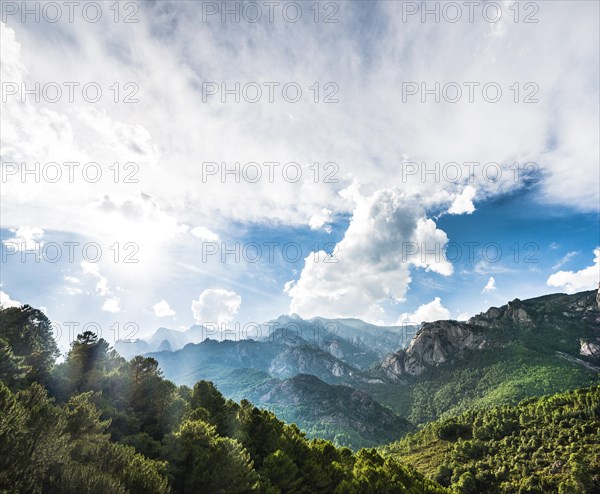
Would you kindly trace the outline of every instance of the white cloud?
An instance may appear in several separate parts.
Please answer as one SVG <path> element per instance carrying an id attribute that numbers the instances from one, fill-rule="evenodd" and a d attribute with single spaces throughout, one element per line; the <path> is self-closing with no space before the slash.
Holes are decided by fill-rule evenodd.
<path id="1" fill-rule="evenodd" d="M 84 274 L 88 274 L 97 279 L 96 283 L 95 290 L 98 295 L 103 296 L 107 295 L 111 293 L 108 282 L 108 279 L 100 273 L 99 267 L 97 263 L 93 263 L 86 261 L 81 261 L 80 265 L 82 269 Z"/>
<path id="2" fill-rule="evenodd" d="M 64 275 L 64 280 L 68 283 L 64 287 L 65 292 L 69 295 L 77 295 L 83 293 L 82 284 L 80 279 L 76 277 L 68 275 Z"/>
<path id="3" fill-rule="evenodd" d="M 191 307 L 197 324 L 215 323 L 220 324 L 230 322 L 237 313 L 241 305 L 242 300 L 241 296 L 232 291 L 220 289 L 207 289 L 201 293 L 198 300 L 192 301 Z"/>
<path id="4" fill-rule="evenodd" d="M 333 252 L 333 258 L 328 258 L 323 251 L 318 256 L 308 255 L 299 279 L 286 283 L 284 291 L 292 298 L 289 311 L 305 317 L 321 316 L 328 317 L 340 317 L 355 316 L 371 321 L 380 321 L 384 313 L 381 302 L 402 300 L 411 280 L 410 267 L 420 267 L 448 277 L 453 271 L 452 265 L 442 257 L 442 250 L 447 241 L 447 235 L 437 228 L 433 221 L 426 218 L 417 198 L 408 196 L 398 189 L 379 191 L 369 197 L 362 196 L 355 190 L 353 194 L 356 205 L 351 222 L 343 240 L 337 244 Z"/>
<path id="5" fill-rule="evenodd" d="M 461 313 L 456 317 L 457 322 L 458 321 L 464 322 L 469 320 L 471 316 L 470 315 L 469 313 L 465 312 Z"/>
<path id="6" fill-rule="evenodd" d="M 492 276 L 490 276 L 487 283 L 484 288 L 483 287 L 482 293 L 488 293 L 493 291 L 497 289 L 495 282 L 495 278 Z"/>
<path id="7" fill-rule="evenodd" d="M 169 305 L 166 300 L 162 300 L 155 304 L 152 308 L 155 316 L 160 317 L 168 317 L 175 316 L 176 313 Z"/>
<path id="8" fill-rule="evenodd" d="M 456 197 L 448 211 L 449 214 L 457 215 L 464 214 L 470 214 L 475 211 L 475 207 L 473 203 L 473 200 L 476 194 L 476 189 L 470 186 L 466 186 L 460 195 Z"/>
<path id="9" fill-rule="evenodd" d="M 23 304 L 21 302 L 11 299 L 9 295 L 5 292 L 1 290 L 0 291 L 0 306 L 5 307 L 3 308 L 14 307 L 19 307 Z"/>
<path id="10" fill-rule="evenodd" d="M 548 286 L 559 287 L 569 294 L 581 291 L 596 289 L 600 280 L 600 247 L 594 250 L 595 257 L 593 265 L 578 271 L 559 271 L 551 275 L 546 282 Z"/>
<path id="11" fill-rule="evenodd" d="M 3 115 L 5 160 L 34 162 L 38 160 L 118 162 L 129 160 L 141 166 L 136 178 L 156 197 L 156 202 L 180 223 L 195 220 L 210 227 L 224 218 L 239 221 L 269 221 L 300 225 L 318 225 L 321 210 L 349 213 L 349 205 L 336 194 L 357 178 L 372 192 L 402 182 L 398 156 L 420 163 L 479 162 L 472 184 L 482 199 L 518 188 L 510 168 L 515 161 L 544 163 L 544 179 L 538 187 L 546 200 L 583 209 L 595 209 L 599 192 L 587 184 L 598 175 L 597 106 L 597 4 L 570 6 L 558 1 L 542 10 L 540 23 L 526 26 L 506 21 L 514 13 L 505 10 L 501 23 L 463 22 L 447 25 L 405 23 L 406 29 L 395 29 L 404 14 L 400 6 L 381 2 L 368 22 L 377 23 L 377 38 L 356 38 L 356 24 L 364 22 L 360 8 L 351 2 L 340 5 L 340 23 L 328 31 L 303 20 L 291 33 L 286 22 L 224 25 L 222 30 L 196 28 L 202 8 L 192 2 L 162 8 L 157 5 L 140 13 L 144 20 L 126 32 L 103 19 L 98 25 L 60 25 L 78 47 L 66 57 L 56 55 L 65 42 L 59 29 L 53 40 L 37 36 L 26 25 L 2 26 L 3 80 L 65 80 L 66 75 L 78 74 L 80 82 L 97 81 L 105 88 L 115 81 L 139 81 L 139 103 L 124 106 L 102 101 L 94 107 L 81 102 L 40 107 L 11 98 Z M 94 184 L 36 184 L 33 188 L 10 182 L 6 190 L 16 201 L 4 213 L 10 226 L 33 213 L 37 205 L 51 196 L 53 207 L 43 215 L 41 228 L 59 227 L 79 231 L 85 224 L 92 234 L 109 220 L 90 222 L 84 207 L 100 193 Z M 306 94 L 316 80 L 333 80 L 340 86 L 340 105 L 318 105 L 306 98 L 292 107 L 279 96 L 274 104 L 222 104 L 218 95 L 203 103 L 199 81 L 208 73 L 214 80 L 287 81 L 292 73 Z M 463 100 L 456 104 L 422 104 L 419 94 L 403 103 L 401 89 L 406 73 L 423 82 L 493 81 L 502 87 L 504 97 L 491 106 L 476 87 L 474 104 L 465 101 L 468 91 L 463 87 Z M 199 156 L 226 164 L 300 159 L 304 174 L 298 184 L 280 180 L 282 165 L 276 171 L 277 180 L 254 183 L 221 180 L 221 173 L 205 184 Z M 536 105 L 514 104 L 511 86 L 528 72 L 536 74 L 539 101 Z M 454 193 L 457 184 L 429 179 L 423 184 L 420 175 L 405 185 L 418 191 L 443 190 Z M 140 185 L 113 184 L 108 172 L 105 193 L 117 202 Z M 481 171 L 489 160 L 502 164 L 503 173 L 500 183 L 487 183 Z M 468 186 L 451 208 L 454 213 L 470 211 Z M 332 178 L 323 161 L 334 155 L 340 169 Z M 557 26 L 574 34 L 568 41 L 556 39 Z M 308 49 L 289 58 L 301 41 Z M 248 47 L 238 53 L 231 50 L 232 43 Z M 481 135 L 503 135 L 502 139 L 481 139 Z M 78 206 L 78 215 L 56 214 L 71 210 Z M 520 99 L 532 92 L 520 86 Z M 170 73 L 168 86 L 159 74 Z M 201 118 L 190 108 L 203 108 Z M 135 64 L 125 62 L 135 52 Z M 577 174 L 569 164 L 578 162 Z M 254 132 L 246 132 L 250 121 Z M 166 118 L 173 126 L 163 127 Z"/>
<path id="12" fill-rule="evenodd" d="M 194 236 L 204 241 L 209 242 L 219 241 L 219 236 L 206 227 L 199 226 L 190 230 L 190 233 Z"/>
<path id="13" fill-rule="evenodd" d="M 16 251 L 31 251 L 38 250 L 43 244 L 41 240 L 45 232 L 41 228 L 25 226 L 21 226 L 15 229 L 10 229 L 11 232 L 14 233 L 14 237 L 4 240 L 3 243 L 7 246 L 12 245 Z"/>
<path id="14" fill-rule="evenodd" d="M 329 228 L 323 210 L 331 211 L 331 218 L 354 214 L 361 208 L 338 193 L 352 183 L 363 183 L 365 196 L 400 183 L 408 198 L 424 206 L 405 205 L 411 235 L 404 240 L 444 235 L 430 219 L 429 196 L 439 201 L 437 212 L 467 213 L 471 210 L 470 186 L 481 201 L 518 189 L 511 166 L 515 163 L 539 162 L 541 182 L 531 191 L 544 201 L 583 210 L 597 210 L 598 157 L 598 2 L 546 2 L 537 24 L 509 23 L 513 12 L 505 10 L 502 22 L 494 25 L 482 20 L 452 24 L 402 22 L 402 2 L 377 2 L 366 20 L 360 2 L 340 2 L 339 23 L 325 29 L 303 18 L 291 31 L 289 23 L 203 23 L 204 29 L 197 29 L 201 8 L 197 2 L 153 3 L 140 11 L 141 22 L 123 29 L 105 16 L 98 25 L 80 22 L 52 25 L 53 37 L 32 23 L 2 24 L 2 81 L 97 81 L 109 97 L 93 106 L 83 102 L 38 105 L 12 98 L 2 108 L 2 162 L 101 162 L 104 174 L 101 183 L 23 183 L 15 177 L 2 186 L 2 220 L 4 226 L 37 225 L 43 230 L 75 233 L 85 240 L 135 242 L 139 247 L 139 273 L 147 290 L 164 282 L 168 262 L 175 263 L 190 252 L 179 236 L 185 225 L 201 225 L 211 232 L 245 231 L 257 224 Z M 357 315 L 357 308 L 379 320 L 384 300 L 401 300 L 410 282 L 410 268 L 420 267 L 448 275 L 452 268 L 414 255 L 407 266 L 399 266 L 393 236 L 378 215 L 364 214 L 378 225 L 358 220 L 338 247 L 339 266 L 307 264 L 299 280 L 286 286 L 295 306 L 338 314 Z M 281 100 L 278 87 L 276 104 L 221 103 L 218 95 L 203 103 L 200 85 L 208 77 L 216 81 L 295 81 L 305 90 L 302 101 L 292 105 Z M 304 177 L 297 183 L 282 180 L 279 166 L 274 183 L 222 181 L 219 175 L 203 182 L 201 158 L 224 164 L 300 160 Z M 402 83 L 408 75 L 429 85 L 478 80 L 475 104 L 463 100 L 456 104 L 422 103 L 419 95 L 402 102 Z M 472 182 L 464 174 L 458 184 L 417 175 L 404 183 L 401 160 L 427 164 L 480 162 Z M 334 81 L 339 85 L 339 105 L 314 104 L 309 88 L 317 81 Z M 108 88 L 116 81 L 137 81 L 139 104 L 115 104 Z M 115 183 L 109 166 L 113 163 L 138 163 L 137 183 Z M 489 81 L 501 85 L 504 97 L 497 105 L 483 101 L 481 86 Z M 498 183 L 485 181 L 481 165 L 491 161 L 501 164 L 503 175 Z M 513 85 L 518 81 L 520 101 L 531 94 L 527 80 L 539 86 L 538 104 L 514 103 Z M 331 182 L 323 163 L 334 158 L 340 167 Z M 148 307 L 156 301 L 149 298 L 136 306 Z M 555 35 L 562 31 L 572 33 L 567 39 Z M 376 31 L 378 36 L 355 36 Z M 343 286 L 356 282 L 356 290 Z"/>
<path id="15" fill-rule="evenodd" d="M 442 305 L 440 297 L 435 297 L 434 300 L 426 304 L 421 305 L 417 310 L 411 313 L 403 313 L 398 319 L 397 324 L 405 324 L 411 322 L 419 324 L 423 322 L 430 322 L 440 320 L 446 320 L 450 319 L 450 311 Z"/>
<path id="16" fill-rule="evenodd" d="M 571 251 L 566 254 L 553 266 L 552 267 L 553 271 L 560 268 L 567 263 L 574 257 L 579 253 L 576 251 Z"/>
<path id="17" fill-rule="evenodd" d="M 317 230 L 324 227 L 325 231 L 331 232 L 331 227 L 327 223 L 331 221 L 332 210 L 325 208 L 323 208 L 320 212 L 311 216 L 309 220 L 309 227 L 313 230 Z"/>
<path id="18" fill-rule="evenodd" d="M 116 313 L 120 312 L 120 303 L 118 298 L 114 297 L 108 297 L 104 302 L 102 306 L 102 310 L 111 313 Z"/>
<path id="19" fill-rule="evenodd" d="M 98 263 L 94 263 L 86 261 L 82 261 L 80 265 L 84 274 L 89 275 L 96 279 L 95 294 L 100 297 L 106 297 L 101 308 L 103 311 L 111 313 L 117 313 L 121 310 L 119 298 L 115 296 L 109 284 L 108 278 L 101 273 Z M 67 293 L 71 295 L 81 293 L 82 290 L 77 286 L 67 286 L 66 289 Z M 122 291 L 118 286 L 116 291 Z"/>

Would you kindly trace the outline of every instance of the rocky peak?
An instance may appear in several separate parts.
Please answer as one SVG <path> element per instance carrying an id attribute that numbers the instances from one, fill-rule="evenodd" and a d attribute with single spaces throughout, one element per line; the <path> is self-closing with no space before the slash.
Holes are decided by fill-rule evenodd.
<path id="1" fill-rule="evenodd" d="M 402 380 L 409 376 L 420 375 L 427 367 L 433 367 L 452 360 L 463 358 L 468 351 L 504 346 L 513 342 L 520 338 L 519 331 L 530 332 L 551 331 L 553 335 L 562 334 L 565 339 L 573 329 L 581 327 L 589 336 L 580 342 L 580 354 L 595 358 L 600 357 L 600 292 L 582 292 L 574 295 L 556 294 L 525 300 L 515 299 L 501 307 L 491 307 L 485 312 L 471 318 L 468 322 L 448 321 L 438 321 L 424 324 L 406 349 L 387 355 L 381 362 L 379 367 L 384 376 L 394 381 Z M 582 328 L 589 327 L 591 332 Z"/>
<path id="2" fill-rule="evenodd" d="M 386 376 L 393 380 L 398 380 L 404 375 L 420 375 L 427 367 L 436 366 L 455 357 L 460 357 L 465 351 L 486 348 L 489 343 L 483 332 L 475 330 L 471 325 L 455 321 L 438 321 L 424 324 L 421 329 L 415 336 L 406 350 L 401 350 L 384 358 L 381 364 L 381 369 Z"/>
<path id="3" fill-rule="evenodd" d="M 492 307 L 485 312 L 472 317 L 468 322 L 468 324 L 485 327 L 492 327 L 507 321 L 522 325 L 529 325 L 533 323 L 532 318 L 526 310 L 524 303 L 520 299 L 516 298 L 505 306 L 499 308 L 495 307 Z"/>

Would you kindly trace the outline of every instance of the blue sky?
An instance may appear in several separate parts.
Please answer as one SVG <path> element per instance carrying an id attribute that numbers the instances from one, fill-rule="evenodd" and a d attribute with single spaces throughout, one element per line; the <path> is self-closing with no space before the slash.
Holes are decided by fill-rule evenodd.
<path id="1" fill-rule="evenodd" d="M 108 338 L 149 335 L 157 327 L 185 328 L 195 323 L 217 322 L 229 326 L 295 312 L 304 317 L 355 317 L 382 324 L 469 316 L 512 299 L 595 288 L 600 278 L 598 44 L 598 2 L 541 2 L 535 14 L 524 10 L 516 22 L 511 2 L 498 2 L 500 11 L 485 3 L 455 23 L 441 2 L 426 3 L 440 18 L 407 12 L 407 2 L 325 2 L 318 4 L 318 23 L 309 3 L 301 3 L 302 19 L 292 23 L 295 6 L 249 23 L 250 9 L 221 18 L 222 2 L 151 2 L 116 14 L 106 7 L 99 22 L 89 22 L 76 10 L 74 21 L 47 22 L 49 13 L 40 11 L 40 20 L 2 11 L 2 163 L 0 237 L 2 244 L 2 305 L 26 303 L 43 308 L 55 323 L 94 324 Z M 248 3 L 228 3 L 228 9 L 251 8 Z M 35 100 L 36 83 L 48 90 Z M 68 96 L 68 84 L 75 85 L 72 101 Z M 208 15 L 207 3 L 219 10 Z"/>

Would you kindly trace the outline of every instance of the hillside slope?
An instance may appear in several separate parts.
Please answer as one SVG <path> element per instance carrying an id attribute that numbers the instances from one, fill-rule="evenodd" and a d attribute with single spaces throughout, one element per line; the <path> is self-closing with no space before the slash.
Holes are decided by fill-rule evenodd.
<path id="1" fill-rule="evenodd" d="M 373 376 L 386 380 L 385 384 L 371 383 L 363 387 L 374 397 L 415 423 L 424 423 L 446 415 L 456 414 L 474 407 L 483 407 L 516 402 L 524 398 L 565 391 L 599 383 L 600 355 L 596 350 L 600 344 L 600 300 L 595 290 L 571 295 L 555 294 L 522 301 L 515 300 L 500 308 L 494 307 L 466 322 L 440 321 L 424 324 L 406 350 L 400 350 L 385 357 L 374 371 Z"/>
<path id="2" fill-rule="evenodd" d="M 461 415 L 429 424 L 420 431 L 382 449 L 385 453 L 414 466 L 443 485 L 455 487 L 459 492 L 498 494 L 522 492 L 532 493 L 600 493 L 600 386 L 545 397 L 526 400 L 515 406 L 505 406 L 465 413 Z"/>

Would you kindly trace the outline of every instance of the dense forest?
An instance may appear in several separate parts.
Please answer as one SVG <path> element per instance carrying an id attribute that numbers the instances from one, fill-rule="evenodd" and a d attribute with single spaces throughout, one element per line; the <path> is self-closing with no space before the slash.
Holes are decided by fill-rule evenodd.
<path id="1" fill-rule="evenodd" d="M 556 493 L 563 494 L 600 492 L 600 386 L 539 398 L 531 398 L 513 406 L 504 406 L 466 412 L 459 416 L 430 423 L 420 431 L 382 449 L 384 456 L 392 455 L 410 463 L 442 484 L 455 487 L 461 493 L 522 493 L 535 494 Z"/>
<path id="2" fill-rule="evenodd" d="M 49 321 L 42 312 L 29 306 L 0 309 L 0 493 L 144 493 L 356 493 L 441 493 L 450 491 L 391 456 L 385 456 L 373 449 L 364 449 L 355 453 L 347 448 L 337 448 L 330 442 L 319 439 L 308 440 L 295 425 L 285 425 L 270 412 L 261 410 L 243 399 L 239 404 L 227 399 L 208 381 L 199 381 L 193 387 L 177 386 L 163 378 L 156 360 L 139 356 L 127 361 L 110 348 L 106 341 L 89 332 L 78 335 L 64 361 L 57 363 L 58 352 Z"/>
<path id="3" fill-rule="evenodd" d="M 385 447 L 354 451 L 321 438 L 308 439 L 296 425 L 283 423 L 272 412 L 259 409 L 244 399 L 238 403 L 224 397 L 210 381 L 202 380 L 191 386 L 177 386 L 164 378 L 155 358 L 138 356 L 126 361 L 105 340 L 90 332 L 79 334 L 62 360 L 45 314 L 29 306 L 0 309 L 0 493 L 141 493 L 374 493 L 478 493 L 567 494 L 600 492 L 600 385 L 540 398 L 529 398 L 516 405 L 479 408 L 433 422 Z"/>

